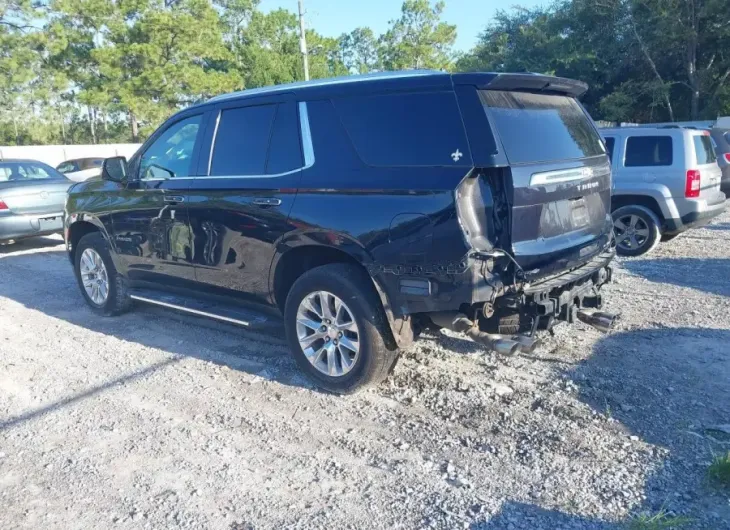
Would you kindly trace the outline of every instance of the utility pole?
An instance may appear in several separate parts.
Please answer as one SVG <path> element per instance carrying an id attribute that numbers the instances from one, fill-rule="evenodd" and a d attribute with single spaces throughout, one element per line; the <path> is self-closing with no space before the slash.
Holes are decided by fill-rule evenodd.
<path id="1" fill-rule="evenodd" d="M 299 14 L 300 32 L 300 50 L 302 54 L 303 60 L 303 64 L 305 81 L 310 81 L 309 70 L 309 66 L 308 55 L 305 31 L 304 15 L 303 0 L 299 0 L 298 3 Z"/>

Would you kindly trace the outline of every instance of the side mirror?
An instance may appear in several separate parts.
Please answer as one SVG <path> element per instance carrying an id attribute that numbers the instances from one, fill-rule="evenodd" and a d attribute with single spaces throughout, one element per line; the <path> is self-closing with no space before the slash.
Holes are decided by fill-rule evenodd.
<path id="1" fill-rule="evenodd" d="M 127 179 L 127 161 L 125 157 L 121 156 L 106 158 L 103 162 L 101 175 L 103 180 L 107 180 L 115 182 L 121 182 Z"/>

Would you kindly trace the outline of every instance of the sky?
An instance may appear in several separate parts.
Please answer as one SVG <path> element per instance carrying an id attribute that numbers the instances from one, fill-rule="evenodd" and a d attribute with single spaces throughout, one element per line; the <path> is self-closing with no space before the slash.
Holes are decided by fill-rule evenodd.
<path id="1" fill-rule="evenodd" d="M 360 26 L 370 27 L 378 35 L 386 31 L 388 21 L 399 17 L 402 0 L 304 0 L 306 25 L 327 37 L 337 37 Z M 442 16 L 444 21 L 457 26 L 457 40 L 454 48 L 459 51 L 467 51 L 473 47 L 479 34 L 490 23 L 495 12 L 500 9 L 506 10 L 517 4 L 526 8 L 545 4 L 547 0 L 446 0 L 446 7 Z M 294 12 L 298 12 L 297 0 L 261 0 L 260 8 L 265 11 L 282 7 Z"/>

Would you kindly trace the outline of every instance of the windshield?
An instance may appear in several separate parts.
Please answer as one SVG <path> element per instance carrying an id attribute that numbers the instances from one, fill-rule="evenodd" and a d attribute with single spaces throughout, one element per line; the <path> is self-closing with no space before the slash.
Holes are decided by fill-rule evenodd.
<path id="1" fill-rule="evenodd" d="M 484 90 L 479 93 L 490 120 L 496 128 L 509 161 L 514 164 L 586 158 L 605 154 L 604 146 L 590 119 L 575 99 L 567 96 Z"/>
<path id="2" fill-rule="evenodd" d="M 33 180 L 66 180 L 60 173 L 49 166 L 39 162 L 25 161 L 18 161 L 16 162 L 0 162 L 0 182 L 25 182 Z"/>

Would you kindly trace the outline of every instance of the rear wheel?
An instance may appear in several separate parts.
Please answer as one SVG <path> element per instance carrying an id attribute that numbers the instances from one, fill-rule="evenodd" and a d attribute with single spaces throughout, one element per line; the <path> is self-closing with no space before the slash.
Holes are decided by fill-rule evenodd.
<path id="1" fill-rule="evenodd" d="M 659 223 L 654 214 L 644 207 L 638 206 L 625 206 L 613 211 L 614 231 L 617 245 L 616 250 L 619 255 L 633 257 L 642 255 L 654 249 L 660 240 Z"/>
<path id="2" fill-rule="evenodd" d="M 387 376 L 397 357 L 397 349 L 389 346 L 387 322 L 384 312 L 370 279 L 365 272 L 350 264 L 332 264 L 315 268 L 303 274 L 293 285 L 287 297 L 284 313 L 287 337 L 293 356 L 303 371 L 309 375 L 321 388 L 337 393 L 349 393 L 380 382 Z"/>
<path id="3" fill-rule="evenodd" d="M 131 305 L 131 300 L 127 292 L 126 279 L 117 272 L 110 255 L 108 243 L 99 232 L 85 234 L 79 241 L 75 249 L 75 273 L 81 291 L 88 305 L 96 312 L 105 316 L 112 316 L 120 314 L 129 309 Z"/>

